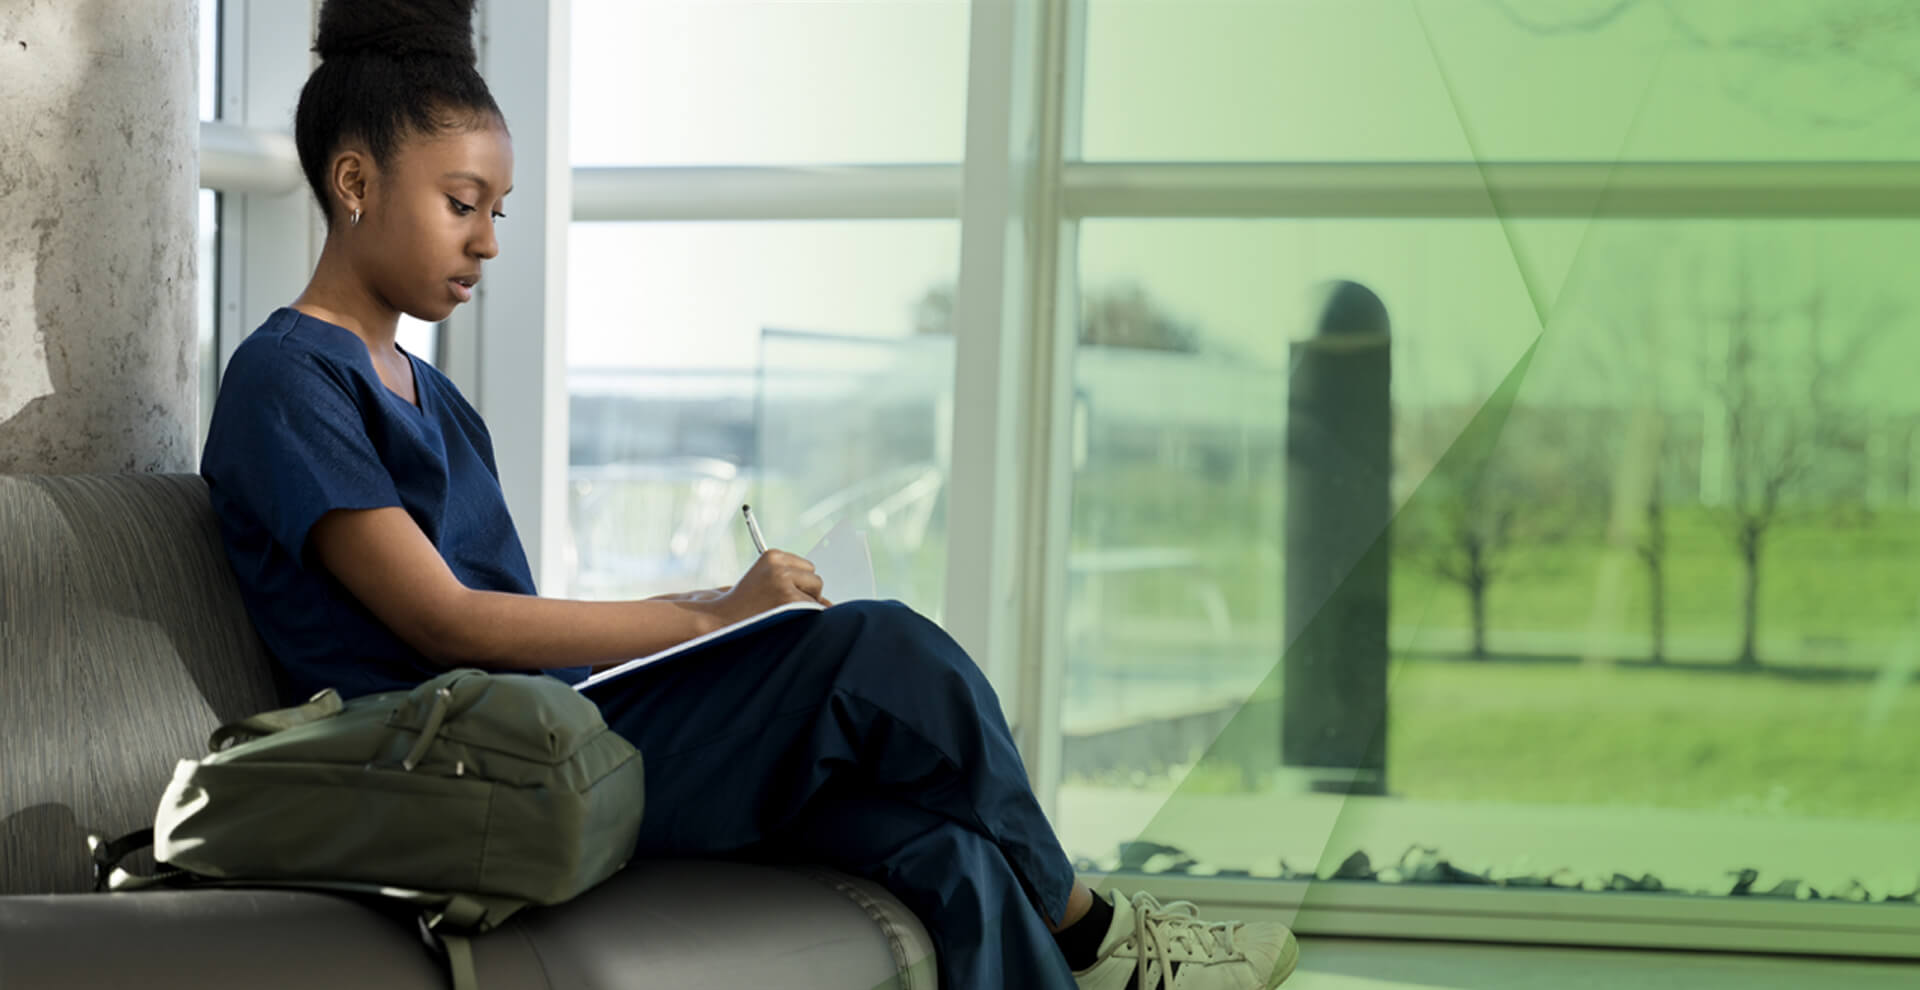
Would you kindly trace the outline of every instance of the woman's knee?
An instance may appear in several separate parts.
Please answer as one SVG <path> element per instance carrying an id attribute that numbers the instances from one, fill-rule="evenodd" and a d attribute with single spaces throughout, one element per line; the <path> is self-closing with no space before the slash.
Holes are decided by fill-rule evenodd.
<path id="1" fill-rule="evenodd" d="M 848 644 L 850 658 L 856 656 L 884 666 L 890 676 L 927 677 L 954 676 L 969 680 L 983 677 L 978 666 L 939 625 L 899 601 L 862 600 L 835 605 L 822 613 L 819 620 L 826 624 L 825 634 Z"/>
<path id="2" fill-rule="evenodd" d="M 909 606 L 897 600 L 863 599 L 835 604 L 821 613 L 823 621 L 856 624 L 862 626 L 885 626 L 899 623 L 928 622 Z"/>

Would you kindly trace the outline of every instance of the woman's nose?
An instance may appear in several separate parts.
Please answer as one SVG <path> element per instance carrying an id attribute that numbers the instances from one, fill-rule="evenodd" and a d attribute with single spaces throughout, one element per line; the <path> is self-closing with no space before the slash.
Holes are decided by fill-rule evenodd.
<path id="1" fill-rule="evenodd" d="M 490 259 L 498 255 L 499 250 L 496 232 L 493 224 L 489 222 L 485 227 L 483 232 L 470 243 L 469 250 L 472 255 L 481 259 Z"/>

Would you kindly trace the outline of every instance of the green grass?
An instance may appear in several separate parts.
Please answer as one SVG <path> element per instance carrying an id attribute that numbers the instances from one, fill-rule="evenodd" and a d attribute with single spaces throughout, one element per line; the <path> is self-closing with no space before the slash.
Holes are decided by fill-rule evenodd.
<path id="1" fill-rule="evenodd" d="M 1608 805 L 1887 820 L 1920 819 L 1920 684 L 1879 687 L 1870 679 L 1823 681 L 1702 670 L 1416 659 L 1395 662 L 1389 692 L 1389 776 L 1393 793 L 1433 800 Z M 1903 509 L 1873 513 L 1801 512 L 1783 516 L 1765 543 L 1759 616 L 1762 662 L 1775 668 L 1840 665 L 1871 673 L 1887 668 L 1920 628 L 1920 513 Z M 1194 481 L 1138 477 L 1098 490 L 1129 500 L 1129 511 L 1077 505 L 1076 539 L 1088 545 L 1177 543 L 1197 549 L 1230 600 L 1237 635 L 1264 624 L 1270 641 L 1283 596 L 1277 554 L 1280 505 L 1265 492 L 1222 492 Z M 1596 621 L 1627 643 L 1622 660 L 1644 658 L 1649 627 L 1648 573 L 1630 548 L 1608 548 L 1596 523 L 1564 540 L 1514 547 L 1489 595 L 1490 645 L 1496 654 L 1547 635 L 1581 633 Z M 1669 511 L 1666 614 L 1670 656 L 1709 664 L 1732 660 L 1740 639 L 1742 572 L 1723 516 L 1696 506 Z M 1180 586 L 1191 574 L 1151 573 L 1111 581 L 1101 605 L 1109 643 L 1124 644 L 1111 663 L 1160 664 L 1206 636 Z M 1393 564 L 1391 615 L 1399 639 L 1437 630 L 1453 643 L 1469 625 L 1467 596 L 1401 546 Z M 1237 768 L 1202 761 L 1181 783 L 1182 792 L 1235 791 L 1246 785 Z M 1609 572 L 1615 582 L 1610 612 L 1602 588 Z M 1251 524 L 1273 513 L 1264 530 Z"/>
<path id="2" fill-rule="evenodd" d="M 1859 819 L 1920 820 L 1920 684 L 1880 687 L 1871 682 L 1809 682 L 1772 676 L 1557 665 L 1488 665 L 1465 662 L 1403 662 L 1395 665 L 1389 690 L 1389 769 L 1392 791 L 1417 798 L 1696 809 Z"/>
<path id="3" fill-rule="evenodd" d="M 1752 815 L 1788 815 L 1853 820 L 1920 821 L 1920 691 L 1920 684 L 1878 684 L 1868 681 L 1806 681 L 1762 672 L 1749 674 L 1558 664 L 1399 660 L 1389 676 L 1388 790 L 1398 796 L 1428 800 L 1703 810 Z M 1232 793 L 1245 786 L 1238 769 L 1203 760 L 1179 784 L 1180 794 Z"/>
<path id="4" fill-rule="evenodd" d="M 1786 517 L 1772 530 L 1765 549 L 1760 617 L 1763 671 L 1752 674 L 1701 669 L 1734 657 L 1740 632 L 1740 566 L 1720 516 L 1693 507 L 1669 513 L 1666 608 L 1670 651 L 1695 664 L 1669 669 L 1501 661 L 1502 642 L 1521 645 L 1532 634 L 1574 634 L 1590 628 L 1609 565 L 1615 569 L 1617 606 L 1600 624 L 1627 639 L 1624 661 L 1644 658 L 1648 621 L 1647 575 L 1637 557 L 1605 548 L 1597 534 L 1514 549 L 1488 600 L 1492 662 L 1422 658 L 1395 660 L 1389 687 L 1389 776 L 1393 793 L 1433 800 L 1607 805 L 1898 821 L 1920 821 L 1920 683 L 1900 677 L 1874 678 L 1899 662 L 1920 629 L 1920 512 L 1896 510 L 1851 515 L 1805 513 Z M 1400 639 L 1440 630 L 1456 639 L 1469 625 L 1465 593 L 1403 553 L 1394 562 L 1391 617 Z M 1198 636 L 1165 574 L 1109 589 L 1110 640 L 1140 643 L 1151 634 L 1176 654 L 1179 638 Z M 1245 543 L 1229 544 L 1215 532 L 1216 577 L 1232 588 L 1236 622 L 1276 622 L 1281 594 L 1272 565 L 1259 566 Z M 1237 769 L 1201 762 L 1180 785 L 1183 792 L 1235 791 L 1245 785 Z M 1852 667 L 1858 678 L 1826 680 L 1782 676 L 1781 668 Z"/>

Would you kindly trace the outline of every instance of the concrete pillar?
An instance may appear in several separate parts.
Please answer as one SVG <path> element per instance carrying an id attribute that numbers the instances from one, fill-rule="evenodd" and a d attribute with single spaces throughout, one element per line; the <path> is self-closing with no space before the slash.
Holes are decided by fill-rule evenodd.
<path id="1" fill-rule="evenodd" d="M 193 471 L 197 414 L 195 299 L 198 0 L 0 0 L 0 473 Z"/>

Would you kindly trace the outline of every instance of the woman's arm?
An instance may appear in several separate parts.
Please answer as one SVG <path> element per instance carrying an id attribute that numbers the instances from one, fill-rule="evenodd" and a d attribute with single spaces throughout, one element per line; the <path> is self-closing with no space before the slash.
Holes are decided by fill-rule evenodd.
<path id="1" fill-rule="evenodd" d="M 711 589 L 704 589 L 685 592 L 663 594 L 649 597 L 646 601 L 668 601 L 685 602 L 692 601 L 696 602 L 711 601 L 721 597 L 731 590 L 732 585 Z"/>
<path id="2" fill-rule="evenodd" d="M 806 560 L 778 550 L 762 555 L 737 585 L 712 596 L 609 602 L 576 601 L 470 589 L 461 583 L 411 517 L 401 508 L 331 511 L 312 527 L 308 539 L 319 562 L 388 628 L 430 660 L 443 665 L 515 669 L 600 665 L 652 653 L 790 601 L 821 601 L 822 582 Z"/>

